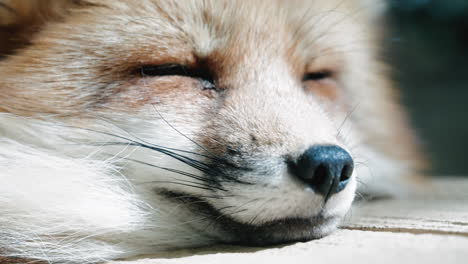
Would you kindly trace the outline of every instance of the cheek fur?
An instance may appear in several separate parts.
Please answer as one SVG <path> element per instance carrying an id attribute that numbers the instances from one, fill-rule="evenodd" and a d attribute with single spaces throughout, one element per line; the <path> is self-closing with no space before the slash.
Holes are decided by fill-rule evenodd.
<path id="1" fill-rule="evenodd" d="M 131 81 L 118 90 L 108 101 L 105 105 L 106 108 L 117 109 L 124 112 L 133 113 L 149 106 L 154 105 L 163 105 L 178 106 L 177 110 L 190 106 L 194 107 L 201 106 L 205 107 L 210 104 L 212 100 L 216 95 L 210 90 L 203 90 L 200 81 L 189 77 L 173 76 L 167 76 L 163 77 L 151 77 L 139 78 Z"/>
<path id="2" fill-rule="evenodd" d="M 310 92 L 321 100 L 331 102 L 336 102 L 339 100 L 341 96 L 338 85 L 337 85 L 336 81 L 332 80 L 321 80 L 319 81 L 308 81 L 304 84 L 307 91 L 311 91 Z"/>

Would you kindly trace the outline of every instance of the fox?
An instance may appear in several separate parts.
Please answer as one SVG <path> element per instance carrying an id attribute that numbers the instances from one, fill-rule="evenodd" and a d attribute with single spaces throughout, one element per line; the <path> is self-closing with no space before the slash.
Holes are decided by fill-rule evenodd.
<path id="1" fill-rule="evenodd" d="M 184 248 L 194 248 L 217 244 L 265 246 L 321 239 L 337 229 L 358 195 L 373 197 L 403 195 L 420 176 L 422 153 L 392 80 L 391 72 L 382 55 L 385 38 L 385 2 L 365 0 L 182 0 L 0 0 L 0 263 L 97 263 Z"/>

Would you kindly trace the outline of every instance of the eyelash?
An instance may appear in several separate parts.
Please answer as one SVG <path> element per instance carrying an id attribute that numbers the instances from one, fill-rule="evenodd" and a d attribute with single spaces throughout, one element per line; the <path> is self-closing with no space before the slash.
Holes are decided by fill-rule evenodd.
<path id="1" fill-rule="evenodd" d="M 216 89 L 215 81 L 213 77 L 208 70 L 202 69 L 191 68 L 184 65 L 176 64 L 164 64 L 160 65 L 145 65 L 140 67 L 139 71 L 142 77 L 151 77 L 174 76 L 183 76 L 192 78 L 200 80 L 203 87 L 203 89 Z"/>

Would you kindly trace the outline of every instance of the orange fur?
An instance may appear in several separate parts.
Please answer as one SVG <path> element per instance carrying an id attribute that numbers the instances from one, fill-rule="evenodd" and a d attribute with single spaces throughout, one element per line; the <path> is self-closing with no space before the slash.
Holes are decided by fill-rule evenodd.
<path id="1" fill-rule="evenodd" d="M 64 131 L 71 126 L 83 128 L 87 131 L 103 129 L 102 120 L 110 120 L 121 125 L 119 133 L 127 132 L 143 142 L 156 142 L 153 146 L 184 147 L 187 153 L 200 152 L 205 159 L 213 155 L 230 158 L 237 168 L 259 164 L 257 168 L 236 173 L 240 175 L 256 172 L 246 178 L 255 182 L 252 186 L 239 188 L 230 182 L 219 185 L 239 195 L 238 200 L 228 197 L 221 200 L 206 200 L 214 208 L 227 208 L 246 203 L 248 197 L 259 195 L 257 207 L 259 213 L 253 218 L 250 211 L 239 213 L 236 220 L 243 223 L 249 220 L 259 225 L 282 218 L 275 213 L 291 214 L 284 217 L 310 217 L 314 210 L 328 211 L 325 205 L 304 207 L 316 203 L 315 197 L 305 193 L 298 182 L 284 179 L 284 157 L 296 157 L 313 144 L 334 144 L 347 149 L 356 160 L 369 152 L 372 169 L 388 183 L 390 192 L 407 186 L 411 175 L 415 175 L 423 166 L 420 152 L 385 66 L 381 61 L 379 46 L 382 36 L 380 16 L 381 8 L 369 8 L 378 1 L 304 0 L 283 1 L 279 0 L 200 0 L 174 1 L 152 0 L 0 0 L 0 118 L 7 116 L 19 129 L 17 134 L 6 125 L 0 124 L 0 132 L 6 131 L 0 143 L 14 141 L 32 148 L 43 149 L 73 162 L 81 161 L 101 150 L 88 149 L 90 142 L 104 148 L 108 140 L 88 134 L 34 128 L 35 121 L 62 125 Z M 172 203 L 158 196 L 146 185 L 137 184 L 138 180 L 147 182 L 156 178 L 162 183 L 156 187 L 173 191 L 166 183 L 179 178 L 154 168 L 138 167 L 163 160 L 163 167 L 172 163 L 152 154 L 128 152 L 125 148 L 108 150 L 118 158 L 122 152 L 134 161 L 139 158 L 139 164 L 127 165 L 116 162 L 127 180 L 136 186 L 138 198 L 154 207 Z M 206 89 L 202 79 L 188 75 L 146 76 L 141 74 L 142 66 L 179 63 L 188 69 L 200 69 L 212 76 L 214 88 Z M 127 229 L 128 235 L 98 238 L 99 242 L 138 241 L 131 245 L 143 249 L 138 253 L 144 253 L 153 233 L 143 228 L 140 234 Z M 348 193 L 338 195 L 329 210 L 342 217 L 354 197 L 354 187 L 349 187 Z M 323 80 L 304 80 L 305 75 L 318 72 L 330 72 Z M 93 237 L 83 230 L 66 230 L 57 237 L 83 232 L 82 238 Z M 78 151 L 69 146 L 77 140 L 88 144 Z M 121 256 L 131 256 L 135 252 L 122 250 Z M 155 220 L 142 213 L 145 223 Z M 40 238 L 55 239 L 48 234 L 38 234 Z M 333 228 L 324 227 L 321 236 Z M 284 180 L 282 186 L 270 186 Z M 356 177 L 367 172 L 359 170 Z M 115 125 L 105 128 L 112 131 Z M 180 210 L 171 204 L 170 209 Z"/>

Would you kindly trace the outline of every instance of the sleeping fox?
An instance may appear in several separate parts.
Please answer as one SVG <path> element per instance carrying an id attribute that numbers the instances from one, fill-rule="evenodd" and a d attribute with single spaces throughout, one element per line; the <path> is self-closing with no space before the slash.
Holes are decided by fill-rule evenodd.
<path id="1" fill-rule="evenodd" d="M 178 248 L 197 247 L 219 243 L 262 246 L 321 238 L 331 233 L 347 213 L 357 192 L 366 195 L 394 195 L 404 191 L 420 166 L 420 155 L 384 65 L 379 56 L 382 37 L 381 14 L 384 10 L 384 1 L 348 0 L 181 0 L 0 0 L 0 263 L 39 261 L 51 263 L 94 263 Z"/>

